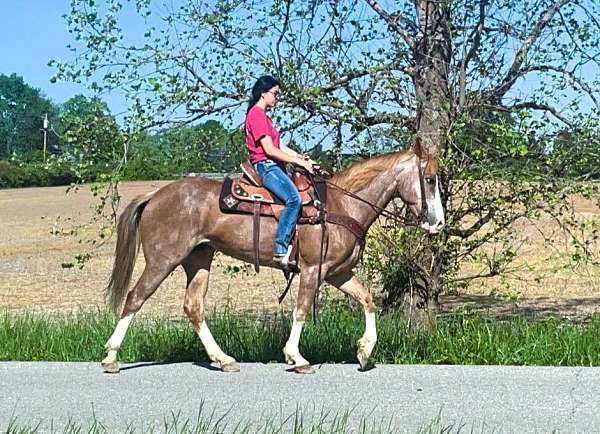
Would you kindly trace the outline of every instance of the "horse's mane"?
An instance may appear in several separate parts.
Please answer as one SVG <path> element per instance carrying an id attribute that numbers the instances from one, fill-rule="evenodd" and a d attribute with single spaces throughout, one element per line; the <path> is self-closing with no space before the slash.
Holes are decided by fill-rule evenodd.
<path id="1" fill-rule="evenodd" d="M 338 186 L 352 192 L 358 192 L 371 182 L 377 176 L 383 172 L 391 169 L 400 163 L 409 159 L 415 154 L 411 149 L 406 151 L 401 151 L 384 154 L 361 161 L 343 170 L 336 173 L 332 176 L 331 181 Z"/>

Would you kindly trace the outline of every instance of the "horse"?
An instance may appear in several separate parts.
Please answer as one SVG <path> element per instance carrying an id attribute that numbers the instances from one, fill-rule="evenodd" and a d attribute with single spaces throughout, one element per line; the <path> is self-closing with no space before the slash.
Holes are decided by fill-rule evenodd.
<path id="1" fill-rule="evenodd" d="M 218 204 L 222 181 L 198 177 L 184 177 L 148 194 L 134 198 L 119 217 L 113 270 L 105 293 L 116 314 L 125 299 L 117 325 L 105 346 L 106 356 L 101 363 L 105 372 L 119 373 L 118 351 L 134 316 L 167 276 L 179 265 L 186 271 L 187 283 L 183 309 L 211 360 L 225 372 L 240 371 L 239 363 L 220 348 L 211 333 L 205 319 L 205 297 L 207 292 L 212 259 L 216 251 L 246 262 L 253 262 L 253 215 L 228 214 L 221 211 Z M 445 223 L 439 188 L 437 157 L 433 154 L 425 154 L 418 142 L 412 149 L 384 154 L 364 160 L 334 174 L 328 181 L 327 211 L 352 217 L 366 232 L 392 199 L 400 198 L 425 231 L 434 234 L 440 231 Z M 328 222 L 325 226 L 326 242 L 322 244 L 322 225 L 299 225 L 296 231 L 300 248 L 297 265 L 300 270 L 300 282 L 292 318 L 292 329 L 283 350 L 285 360 L 297 373 L 311 373 L 315 370 L 299 351 L 299 343 L 305 320 L 322 280 L 339 289 L 362 306 L 365 317 L 365 332 L 358 341 L 357 357 L 361 370 L 365 370 L 377 340 L 375 313 L 376 307 L 372 295 L 354 275 L 352 270 L 362 256 L 365 241 L 345 226 Z M 272 249 L 277 225 L 276 219 L 262 217 L 259 265 L 277 268 L 282 266 L 273 261 Z M 132 289 L 128 291 L 140 244 L 146 261 L 144 270 Z"/>

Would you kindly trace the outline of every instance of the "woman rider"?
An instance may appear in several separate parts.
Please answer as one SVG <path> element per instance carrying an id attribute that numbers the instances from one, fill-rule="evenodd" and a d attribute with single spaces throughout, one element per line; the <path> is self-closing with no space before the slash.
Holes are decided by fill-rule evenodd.
<path id="1" fill-rule="evenodd" d="M 291 251 L 290 242 L 302 204 L 299 192 L 286 172 L 285 163 L 291 163 L 300 166 L 312 173 L 315 162 L 297 153 L 280 142 L 280 136 L 272 121 L 266 112 L 276 106 L 280 93 L 279 81 L 270 76 L 263 76 L 258 79 L 253 87 L 245 121 L 245 128 L 246 140 L 251 162 L 262 180 L 263 185 L 280 199 L 285 205 L 279 219 L 274 246 L 274 262 L 288 264 Z"/>

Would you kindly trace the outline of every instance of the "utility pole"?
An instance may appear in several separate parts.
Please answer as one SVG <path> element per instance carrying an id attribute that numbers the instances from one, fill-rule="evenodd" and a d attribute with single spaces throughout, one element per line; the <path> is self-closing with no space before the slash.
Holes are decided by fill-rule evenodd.
<path id="1" fill-rule="evenodd" d="M 44 164 L 46 161 L 47 139 L 47 134 L 49 123 L 48 118 L 46 112 L 45 117 L 43 123 L 43 158 Z"/>

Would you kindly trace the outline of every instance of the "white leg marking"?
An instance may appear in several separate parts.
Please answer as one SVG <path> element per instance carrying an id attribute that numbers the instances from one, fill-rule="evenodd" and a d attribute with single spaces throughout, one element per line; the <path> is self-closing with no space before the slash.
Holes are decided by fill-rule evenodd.
<path id="1" fill-rule="evenodd" d="M 214 361 L 223 365 L 235 362 L 235 359 L 229 356 L 224 353 L 216 342 L 211 333 L 205 321 L 203 321 L 198 332 L 198 335 L 210 359 Z"/>
<path id="2" fill-rule="evenodd" d="M 293 364 L 297 367 L 311 365 L 307 360 L 303 358 L 299 351 L 299 342 L 302 331 L 304 325 L 304 321 L 297 321 L 296 316 L 296 310 L 294 310 L 293 317 L 293 322 L 292 327 L 289 338 L 284 348 L 284 354 L 287 364 Z"/>
<path id="3" fill-rule="evenodd" d="M 105 364 L 116 363 L 117 361 L 117 354 L 126 334 L 131 322 L 135 315 L 135 313 L 131 313 L 126 316 L 120 319 L 113 333 L 105 345 L 107 352 L 107 357 L 101 362 Z"/>
<path id="4" fill-rule="evenodd" d="M 369 358 L 373 350 L 377 340 L 377 336 L 375 318 L 375 312 L 365 312 L 365 331 L 362 337 L 358 342 L 358 346 L 357 357 L 362 368 L 365 369 Z"/>
<path id="5" fill-rule="evenodd" d="M 365 312 L 365 318 L 366 326 L 364 336 L 366 338 L 370 341 L 375 342 L 377 341 L 376 323 L 375 314 L 374 312 Z"/>

